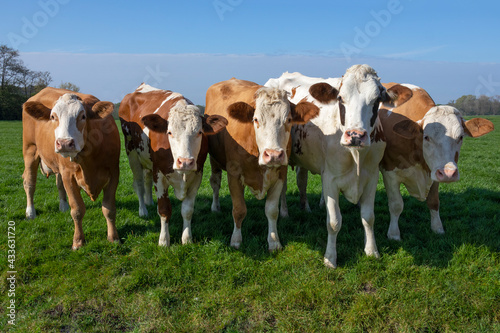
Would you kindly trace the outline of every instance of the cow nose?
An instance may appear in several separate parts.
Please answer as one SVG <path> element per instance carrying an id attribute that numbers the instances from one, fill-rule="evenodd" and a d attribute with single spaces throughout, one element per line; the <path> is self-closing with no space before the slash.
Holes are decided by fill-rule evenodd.
<path id="1" fill-rule="evenodd" d="M 436 179 L 440 182 L 452 182 L 457 181 L 459 177 L 459 173 L 457 168 L 454 166 L 447 165 L 442 169 L 438 169 L 436 172 Z"/>
<path id="2" fill-rule="evenodd" d="M 70 152 L 75 150 L 76 149 L 75 145 L 75 141 L 72 139 L 57 139 L 56 142 L 56 149 L 61 152 Z"/>
<path id="3" fill-rule="evenodd" d="M 179 157 L 176 162 L 177 165 L 177 169 L 184 170 L 190 170 L 194 169 L 195 165 L 195 159 L 193 158 L 185 158 Z"/>
<path id="4" fill-rule="evenodd" d="M 368 136 L 366 130 L 346 130 L 344 134 L 345 141 L 347 146 L 354 146 L 359 147 L 365 145 Z"/>
<path id="5" fill-rule="evenodd" d="M 265 149 L 262 155 L 262 158 L 265 164 L 268 165 L 278 164 L 280 165 L 284 164 L 284 160 L 285 154 L 283 149 L 276 150 L 272 149 Z"/>

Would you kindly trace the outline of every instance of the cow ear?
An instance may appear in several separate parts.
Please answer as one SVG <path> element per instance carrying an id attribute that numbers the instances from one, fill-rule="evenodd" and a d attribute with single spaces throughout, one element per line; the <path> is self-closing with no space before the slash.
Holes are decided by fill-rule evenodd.
<path id="1" fill-rule="evenodd" d="M 292 118 L 292 122 L 295 124 L 304 124 L 308 122 L 312 119 L 319 115 L 320 110 L 317 106 L 310 102 L 305 101 L 299 102 L 296 106 L 294 103 L 290 103 L 291 112 Z"/>
<path id="2" fill-rule="evenodd" d="M 207 135 L 212 135 L 217 133 L 222 130 L 227 126 L 228 122 L 226 118 L 222 116 L 218 115 L 210 115 L 212 116 L 205 115 L 202 120 L 202 125 L 203 133 Z"/>
<path id="3" fill-rule="evenodd" d="M 337 99 L 338 95 L 338 90 L 333 87 L 329 84 L 325 82 L 321 82 L 323 83 L 318 83 L 313 85 L 309 88 L 309 92 L 311 96 L 320 102 L 326 104 L 332 101 Z"/>
<path id="4" fill-rule="evenodd" d="M 229 105 L 227 110 L 230 117 L 243 123 L 248 123 L 253 121 L 254 111 L 255 113 L 255 108 L 248 104 L 244 102 L 237 102 L 230 105 Z"/>
<path id="5" fill-rule="evenodd" d="M 399 84 L 392 87 L 384 92 L 383 91 L 382 102 L 384 107 L 390 109 L 397 107 L 403 104 L 409 100 L 413 95 L 412 91 L 408 88 Z"/>
<path id="6" fill-rule="evenodd" d="M 488 133 L 494 130 L 494 126 L 492 122 L 486 119 L 482 118 L 473 118 L 463 123 L 465 134 L 471 137 L 479 137 Z"/>
<path id="7" fill-rule="evenodd" d="M 167 131 L 168 127 L 168 121 L 156 114 L 151 114 L 143 117 L 142 117 L 141 121 L 144 125 L 145 126 L 151 130 L 151 131 L 159 133 L 164 133 Z"/>
<path id="8" fill-rule="evenodd" d="M 409 119 L 405 119 L 397 123 L 393 126 L 393 132 L 402 137 L 410 140 L 416 138 L 418 134 L 422 134 L 423 130 L 420 124 Z"/>
<path id="9" fill-rule="evenodd" d="M 51 109 L 48 108 L 41 103 L 33 101 L 28 101 L 23 104 L 23 110 L 31 116 L 36 119 L 40 120 L 44 120 L 48 121 L 50 119 Z"/>
<path id="10" fill-rule="evenodd" d="M 100 101 L 93 105 L 91 112 L 88 112 L 88 114 L 89 118 L 94 119 L 105 118 L 112 113 L 114 109 L 114 105 L 110 102 Z"/>

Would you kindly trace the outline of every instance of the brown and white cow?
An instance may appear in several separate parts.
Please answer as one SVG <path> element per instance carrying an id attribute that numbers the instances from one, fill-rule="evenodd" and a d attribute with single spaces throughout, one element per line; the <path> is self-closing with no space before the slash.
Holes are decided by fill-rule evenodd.
<path id="1" fill-rule="evenodd" d="M 31 220 L 36 216 L 33 200 L 38 166 L 46 177 L 55 173 L 60 199 L 60 211 L 68 210 L 68 201 L 75 227 L 72 249 L 80 248 L 84 243 L 82 222 L 86 209 L 80 192 L 82 188 L 94 202 L 102 191 L 103 193 L 102 211 L 107 221 L 107 239 L 112 242 L 120 242 L 115 225 L 116 214 L 115 195 L 119 179 L 120 138 L 116 124 L 112 116 L 113 106 L 112 102 L 104 102 L 91 95 L 72 92 L 68 90 L 52 88 L 45 88 L 26 102 L 23 106 L 23 153 L 25 168 L 23 175 L 25 192 L 27 197 L 26 217 Z"/>
<path id="2" fill-rule="evenodd" d="M 336 268 L 337 262 L 336 239 L 342 224 L 342 218 L 339 206 L 339 192 L 343 193 L 346 199 L 355 204 L 359 203 L 362 221 L 365 231 L 365 254 L 379 257 L 373 230 L 374 218 L 374 202 L 378 177 L 378 166 L 384 152 L 385 144 L 380 134 L 381 129 L 378 117 L 379 105 L 401 105 L 411 97 L 411 90 L 398 85 L 386 90 L 381 84 L 375 71 L 369 65 L 355 65 L 348 69 L 342 78 L 327 79 L 305 77 L 299 73 L 284 73 L 279 79 L 270 79 L 265 85 L 278 87 L 289 92 L 291 102 L 306 100 L 312 102 L 320 108 L 319 116 L 304 125 L 294 126 L 292 133 L 293 146 L 291 164 L 300 167 L 302 177 L 308 170 L 315 174 L 321 174 L 324 199 L 326 203 L 328 240 L 324 259 L 325 265 Z M 299 190 L 305 194 L 305 182 L 298 177 Z"/>
<path id="3" fill-rule="evenodd" d="M 228 184 L 233 206 L 234 229 L 231 239 L 231 246 L 239 248 L 242 241 L 241 226 L 247 212 L 244 196 L 244 189 L 247 185 L 256 198 L 260 200 L 266 196 L 265 213 L 268 220 L 268 243 L 270 251 L 282 248 L 277 231 L 277 221 L 279 212 L 279 198 L 283 184 L 286 180 L 287 165 L 291 150 L 290 131 L 293 124 L 305 123 L 318 114 L 318 108 L 309 102 L 301 102 L 296 105 L 288 102 L 286 91 L 273 88 L 267 88 L 252 82 L 240 80 L 235 78 L 212 85 L 208 90 L 206 97 L 206 114 L 224 116 L 230 121 L 225 130 L 209 138 L 209 148 L 212 171 L 210 182 L 213 189 L 212 211 L 220 211 L 219 198 L 222 170 L 227 170 Z"/>
<path id="4" fill-rule="evenodd" d="M 139 199 L 139 216 L 147 215 L 146 204 L 152 204 L 152 183 L 154 183 L 158 200 L 158 211 L 161 221 L 161 230 L 159 240 L 159 245 L 170 246 L 170 238 L 168 224 L 171 218 L 172 210 L 168 192 L 169 186 L 173 187 L 175 196 L 182 201 L 181 214 L 183 218 L 183 225 L 182 244 L 192 242 L 191 223 L 194 207 L 195 197 L 201 183 L 203 167 L 208 153 L 207 135 L 215 134 L 226 126 L 227 120 L 220 116 L 203 116 L 198 108 L 180 94 L 167 90 L 163 90 L 152 87 L 143 83 L 132 93 L 125 96 L 121 103 L 119 111 L 122 129 L 125 138 L 126 150 L 134 179 L 134 189 Z"/>
<path id="5" fill-rule="evenodd" d="M 412 90 L 413 96 L 406 104 L 393 109 L 381 109 L 379 114 L 387 146 L 380 166 L 388 198 L 390 214 L 390 226 L 387 234 L 389 239 L 400 240 L 400 231 L 398 225 L 399 217 L 403 209 L 403 201 L 400 191 L 400 184 L 403 183 L 411 195 L 419 200 L 427 202 L 431 217 L 431 229 L 437 233 L 444 233 L 439 213 L 439 183 L 453 182 L 459 180 L 459 173 L 457 164 L 460 150 L 464 136 L 479 137 L 493 130 L 494 126 L 490 121 L 480 118 L 475 118 L 465 122 L 458 110 L 450 106 L 436 106 L 433 100 L 425 90 L 419 87 L 411 85 L 404 85 Z M 389 90 L 395 83 L 383 84 Z"/>

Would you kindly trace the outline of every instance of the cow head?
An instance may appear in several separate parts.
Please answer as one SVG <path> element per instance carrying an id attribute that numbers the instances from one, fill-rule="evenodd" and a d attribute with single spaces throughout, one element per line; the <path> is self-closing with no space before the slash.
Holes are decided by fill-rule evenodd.
<path id="1" fill-rule="evenodd" d="M 304 124 L 319 114 L 319 108 L 310 102 L 301 102 L 296 105 L 288 101 L 286 91 L 275 88 L 261 87 L 255 94 L 255 105 L 253 106 L 243 102 L 239 102 L 232 104 L 228 107 L 228 113 L 231 118 L 243 123 L 248 123 L 252 122 L 255 130 L 255 137 L 259 153 L 259 165 L 271 167 L 277 167 L 288 164 L 287 147 L 290 137 L 291 128 L 293 124 Z"/>
<path id="2" fill-rule="evenodd" d="M 395 107 L 404 103 L 413 95 L 409 88 L 399 85 L 397 85 L 387 90 L 382 86 L 376 72 L 369 65 L 355 65 L 348 69 L 342 79 L 339 89 L 333 87 L 327 83 L 318 83 L 311 86 L 309 90 L 310 95 L 321 103 L 338 107 L 339 124 L 342 135 L 340 145 L 352 148 L 362 148 L 371 144 L 370 137 L 377 119 L 379 106 L 383 105 L 389 108 Z"/>
<path id="3" fill-rule="evenodd" d="M 54 132 L 55 136 L 55 152 L 60 154 L 64 157 L 70 157 L 72 160 L 85 146 L 87 135 L 87 122 L 93 119 L 99 119 L 107 117 L 113 110 L 114 106 L 111 102 L 98 102 L 93 105 L 91 109 L 85 107 L 85 103 L 78 95 L 67 93 L 58 98 L 51 110 L 39 102 L 29 101 L 24 104 L 24 110 L 33 117 L 40 120 L 50 121 L 54 124 L 55 128 Z"/>
<path id="4" fill-rule="evenodd" d="M 431 172 L 431 179 L 438 182 L 453 182 L 459 180 L 459 173 L 457 165 L 460 151 L 464 136 L 477 137 L 481 136 L 490 132 L 494 129 L 493 123 L 488 120 L 481 118 L 476 118 L 466 121 L 464 121 L 460 113 L 456 108 L 449 106 L 437 106 L 430 109 L 422 119 L 416 122 L 406 119 L 395 124 L 393 129 L 396 134 L 408 139 L 415 139 L 422 142 L 423 154 L 425 161 Z"/>
<path id="5" fill-rule="evenodd" d="M 179 171 L 186 172 L 197 170 L 197 158 L 201 148 L 203 134 L 210 135 L 217 133 L 227 125 L 227 121 L 224 117 L 216 115 L 208 116 L 202 116 L 198 108 L 193 105 L 177 104 L 169 110 L 168 121 L 156 114 L 152 114 L 142 117 L 142 123 L 152 131 L 167 135 L 173 159 L 173 169 Z"/>

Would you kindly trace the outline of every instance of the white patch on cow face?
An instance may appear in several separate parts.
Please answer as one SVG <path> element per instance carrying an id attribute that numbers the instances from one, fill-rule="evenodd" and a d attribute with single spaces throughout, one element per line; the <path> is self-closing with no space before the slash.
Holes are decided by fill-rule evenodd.
<path id="1" fill-rule="evenodd" d="M 377 116 L 381 99 L 381 95 L 384 90 L 375 71 L 370 67 L 366 65 L 355 65 L 348 69 L 344 75 L 338 96 L 339 110 L 341 118 L 341 129 L 343 133 L 340 144 L 352 148 L 360 148 L 371 145 L 370 135 L 374 128 L 374 123 Z"/>
<path id="2" fill-rule="evenodd" d="M 202 138 L 202 119 L 200 111 L 196 106 L 178 103 L 169 111 L 168 126 L 167 133 L 173 157 L 173 169 L 180 171 L 191 171 L 196 170 L 197 164 L 197 158 L 201 148 Z"/>
<path id="3" fill-rule="evenodd" d="M 256 142 L 259 150 L 259 165 L 263 165 L 271 167 L 276 167 L 288 164 L 288 157 L 286 151 L 290 136 L 291 124 L 291 118 L 290 105 L 288 101 L 286 92 L 280 89 L 263 87 L 256 92 L 256 108 L 254 114 L 253 123 L 255 131 Z"/>
<path id="4" fill-rule="evenodd" d="M 74 94 L 67 93 L 63 95 L 58 99 L 53 108 L 50 115 L 51 121 L 58 125 L 55 130 L 55 152 L 60 154 L 64 157 L 68 157 L 73 158 L 83 149 L 85 142 L 84 132 L 86 124 L 86 113 L 81 100 Z"/>
<path id="5" fill-rule="evenodd" d="M 424 158 L 431 171 L 431 176 L 432 180 L 440 182 L 450 182 L 459 180 L 459 176 L 457 164 L 459 154 L 465 133 L 462 124 L 463 120 L 461 115 L 457 109 L 449 106 L 438 106 L 430 109 L 425 116 L 420 122 L 423 126 L 423 152 Z"/>

